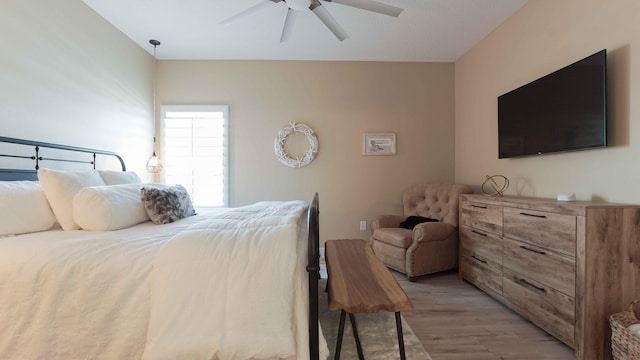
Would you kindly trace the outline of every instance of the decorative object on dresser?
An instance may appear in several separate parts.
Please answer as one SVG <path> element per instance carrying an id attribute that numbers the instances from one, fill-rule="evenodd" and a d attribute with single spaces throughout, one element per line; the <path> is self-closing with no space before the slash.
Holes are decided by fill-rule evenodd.
<path id="1" fill-rule="evenodd" d="M 370 242 L 375 253 L 386 266 L 406 274 L 409 280 L 413 281 L 418 276 L 456 268 L 458 264 L 458 195 L 473 193 L 473 189 L 467 185 L 447 183 L 428 183 L 411 186 L 402 193 L 404 215 L 381 215 L 374 218 L 371 223 L 373 231 Z M 416 216 L 437 220 L 420 223 L 411 228 L 402 228 L 400 224 L 412 216 Z"/>
<path id="2" fill-rule="evenodd" d="M 571 192 L 566 192 L 568 193 L 562 193 L 557 195 L 557 200 L 560 201 L 575 201 L 576 199 L 576 198 L 575 194 Z"/>
<path id="3" fill-rule="evenodd" d="M 640 268 L 636 262 L 640 257 L 640 206 L 584 202 L 560 202 L 555 200 L 515 197 L 489 197 L 474 195 L 460 195 L 460 277 L 473 284 L 574 349 L 576 358 L 581 360 L 612 359 L 608 317 L 612 314 L 621 311 L 634 299 L 640 296 Z"/>
<path id="4" fill-rule="evenodd" d="M 486 179 L 483 183 L 481 187 L 483 194 L 489 196 L 503 196 L 504 192 L 509 188 L 509 182 L 508 178 L 502 175 L 492 175 L 494 176 L 485 175 Z M 498 182 L 502 182 L 502 185 L 499 185 Z M 497 182 L 496 179 L 500 179 Z"/>

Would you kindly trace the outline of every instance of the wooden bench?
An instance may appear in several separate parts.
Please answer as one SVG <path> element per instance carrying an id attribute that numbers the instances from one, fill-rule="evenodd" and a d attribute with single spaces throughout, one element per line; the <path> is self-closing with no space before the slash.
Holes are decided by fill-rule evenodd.
<path id="1" fill-rule="evenodd" d="M 400 312 L 413 309 L 412 303 L 396 280 L 382 262 L 378 259 L 369 245 L 363 239 L 342 239 L 340 240 L 328 240 L 325 244 L 325 256 L 328 274 L 328 283 L 327 283 L 329 310 L 341 310 L 340 322 L 335 354 L 335 359 L 339 359 L 340 355 L 346 313 L 349 313 L 359 358 L 364 359 L 363 353 L 356 326 L 355 313 L 375 313 L 384 310 L 395 313 L 399 347 L 401 360 L 406 360 Z"/>

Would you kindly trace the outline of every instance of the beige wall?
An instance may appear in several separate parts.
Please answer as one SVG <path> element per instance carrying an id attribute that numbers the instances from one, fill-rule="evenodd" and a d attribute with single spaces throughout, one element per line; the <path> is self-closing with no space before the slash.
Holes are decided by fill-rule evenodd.
<path id="1" fill-rule="evenodd" d="M 258 61 L 160 61 L 159 67 L 158 105 L 229 104 L 230 108 L 232 181 L 230 186 L 232 207 L 263 200 L 296 199 L 309 200 L 315 191 L 319 192 L 321 204 L 321 239 L 370 236 L 370 231 L 359 231 L 359 220 L 369 220 L 379 213 L 401 213 L 401 190 L 408 186 L 422 181 L 452 181 L 454 177 L 454 143 L 453 64 L 412 63 Z M 306 123 L 316 131 L 319 142 L 319 153 L 309 166 L 299 169 L 289 168 L 279 162 L 274 154 L 274 140 L 280 128 L 294 121 Z M 396 132 L 398 149 L 396 156 L 362 156 L 362 137 L 364 132 Z"/>
<path id="2" fill-rule="evenodd" d="M 56 1 L 40 0 L 1 0 L 0 8 L 0 136 L 14 137 L 117 151 L 123 156 L 129 167 L 144 176 L 144 165 L 151 151 L 153 58 L 79 0 Z"/>
<path id="3" fill-rule="evenodd" d="M 358 220 L 369 220 L 378 213 L 400 213 L 400 193 L 405 186 L 424 181 L 453 181 L 479 186 L 486 174 L 504 174 L 512 180 L 509 193 L 552 198 L 559 192 L 574 191 L 580 199 L 640 203 L 640 192 L 634 190 L 640 179 L 640 146 L 639 99 L 640 93 L 640 3 L 636 0 L 529 0 L 528 4 L 454 64 L 409 63 L 222 61 L 160 61 L 159 104 L 229 104 L 231 112 L 232 205 L 236 206 L 267 199 L 309 199 L 316 190 L 321 194 L 323 240 L 340 237 L 369 237 L 369 231 L 358 231 Z M 114 150 L 123 154 L 130 168 L 144 175 L 144 164 L 151 148 L 153 61 L 149 55 L 78 0 L 60 2 L 4 0 L 0 6 L 0 135 Z M 608 51 L 610 148 L 519 159 L 497 160 L 497 96 L 605 47 Z M 279 163 L 273 153 L 273 139 L 280 128 L 293 121 L 304 122 L 316 130 L 321 148 L 314 163 L 303 169 L 290 169 Z M 362 156 L 362 136 L 363 132 L 397 132 L 398 155 L 388 157 Z"/>
<path id="4" fill-rule="evenodd" d="M 602 200 L 612 202 L 640 203 L 640 99 L 640 0 L 530 0 L 522 9 L 455 63 L 456 139 L 456 181 L 480 186 L 486 174 L 503 174 L 512 181 L 508 193 L 540 197 L 555 197 L 558 193 L 572 191 L 581 200 Z M 601 49 L 608 50 L 608 89 L 609 148 L 524 158 L 497 160 L 497 96 L 589 55 Z"/>

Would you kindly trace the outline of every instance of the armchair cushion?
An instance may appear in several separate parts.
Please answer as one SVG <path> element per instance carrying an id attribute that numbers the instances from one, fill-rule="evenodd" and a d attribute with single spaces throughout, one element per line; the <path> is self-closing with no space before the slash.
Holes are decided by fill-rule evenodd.
<path id="1" fill-rule="evenodd" d="M 373 237 L 378 241 L 401 248 L 406 249 L 411 245 L 412 241 L 412 230 L 401 228 L 379 228 L 374 231 Z"/>

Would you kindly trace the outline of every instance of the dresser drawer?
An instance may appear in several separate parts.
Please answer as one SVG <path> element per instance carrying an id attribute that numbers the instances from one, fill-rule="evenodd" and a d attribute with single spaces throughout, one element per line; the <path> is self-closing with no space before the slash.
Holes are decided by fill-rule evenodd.
<path id="1" fill-rule="evenodd" d="M 575 259 L 571 257 L 557 253 L 530 244 L 504 238 L 503 243 L 503 267 L 524 275 L 536 281 L 553 288 L 567 295 L 575 297 Z"/>
<path id="2" fill-rule="evenodd" d="M 575 257 L 576 251 L 576 217 L 572 215 L 568 215 L 504 207 L 504 237 L 520 240 L 527 242 L 571 256 Z"/>
<path id="3" fill-rule="evenodd" d="M 460 275 L 465 279 L 484 291 L 494 295 L 502 296 L 502 265 L 482 257 L 467 250 L 461 248 L 461 254 L 459 267 Z"/>
<path id="4" fill-rule="evenodd" d="M 502 241 L 498 235 L 470 228 L 464 226 L 459 229 L 460 233 L 460 244 L 461 250 L 465 250 L 472 255 L 476 255 L 484 259 L 492 261 L 498 264 L 502 264 L 503 251 L 502 250 Z"/>
<path id="5" fill-rule="evenodd" d="M 503 295 L 506 301 L 510 303 L 512 308 L 529 320 L 565 343 L 571 347 L 575 347 L 575 326 L 575 298 L 564 294 L 534 280 L 511 271 L 507 268 L 503 268 Z"/>
<path id="6" fill-rule="evenodd" d="M 492 233 L 501 235 L 502 233 L 503 222 L 502 207 L 500 206 L 488 204 L 480 202 L 476 202 L 465 200 L 461 200 L 460 207 L 460 219 L 461 225 Z"/>

